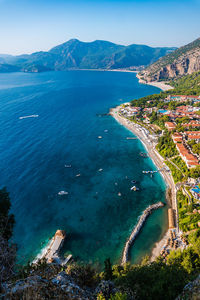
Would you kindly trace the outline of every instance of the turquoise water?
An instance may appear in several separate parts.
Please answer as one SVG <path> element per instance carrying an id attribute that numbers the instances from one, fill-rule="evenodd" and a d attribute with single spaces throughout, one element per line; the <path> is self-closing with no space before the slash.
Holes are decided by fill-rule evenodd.
<path id="1" fill-rule="evenodd" d="M 150 159 L 139 156 L 139 151 L 146 152 L 140 140 L 127 140 L 126 136 L 133 136 L 129 131 L 120 125 L 110 116 L 106 115 L 111 107 L 130 100 L 136 98 L 157 92 L 158 88 L 139 84 L 134 73 L 107 72 L 71 71 L 69 72 L 52 72 L 37 74 L 14 73 L 10 74 L 0 74 L 0 184 L 7 187 L 12 201 L 12 210 L 15 215 L 16 223 L 13 240 L 18 244 L 18 261 L 24 263 L 34 258 L 46 244 L 58 228 L 66 230 L 67 237 L 63 252 L 72 253 L 74 257 L 80 261 L 102 263 L 107 257 L 111 257 L 113 263 L 119 262 L 124 243 L 136 223 L 139 216 L 148 205 L 165 199 L 165 183 L 158 173 L 152 179 L 147 175 L 142 174 L 142 170 L 155 170 L 155 166 Z M 166 209 L 160 209 L 151 215 L 136 241 L 131 253 L 132 261 L 137 262 L 143 254 L 148 254 L 153 245 L 162 235 L 166 225 Z M 140 192 L 130 192 L 131 180 L 137 180 L 137 184 L 140 188 Z M 38 118 L 19 119 L 19 116 L 38 114 Z M 58 191 L 67 191 L 68 195 L 59 196 Z M 66 169 L 65 165 L 72 165 Z M 77 173 L 82 176 L 76 177 Z M 102 135 L 102 139 L 97 138 Z"/>

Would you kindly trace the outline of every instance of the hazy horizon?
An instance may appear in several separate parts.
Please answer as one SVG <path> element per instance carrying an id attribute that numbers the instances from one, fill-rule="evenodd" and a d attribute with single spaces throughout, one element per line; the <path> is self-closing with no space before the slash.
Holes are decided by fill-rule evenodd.
<path id="1" fill-rule="evenodd" d="M 64 42 L 60 44 L 56 45 L 55 45 L 49 49 L 36 51 L 28 53 L 11 54 L 9 53 L 1 53 L 0 51 L 0 56 L 8 55 L 9 57 L 9 55 L 13 56 L 18 55 L 22 55 L 31 54 L 37 52 L 43 51 L 45 52 L 50 50 L 55 47 L 67 42 L 71 40 L 79 40 L 81 42 L 87 43 L 91 43 L 97 41 L 102 41 L 109 42 L 120 45 L 125 46 L 127 46 L 132 45 L 137 43 L 126 44 L 128 45 L 117 43 L 115 43 L 111 41 L 105 40 L 98 40 L 100 39 L 89 41 L 83 41 L 79 39 L 75 38 L 70 38 L 72 39 L 67 40 Z M 143 45 L 155 48 L 158 47 L 165 47 L 165 46 L 151 46 L 144 43 L 140 44 L 136 44 L 139 45 Z M 169 46 L 170 47 L 168 48 L 175 47 L 177 46 Z M 167 47 L 168 47 L 167 45 L 166 48 Z"/>
<path id="2" fill-rule="evenodd" d="M 200 0 L 168 0 L 164 1 L 152 0 L 77 0 L 75 2 L 72 0 L 28 0 L 0 0 L 0 34 L 1 40 L 0 53 L 17 55 L 25 53 L 27 54 L 39 51 L 46 51 L 55 46 L 63 43 L 72 38 L 76 38 L 82 41 L 105 40 L 124 45 L 135 44 L 143 44 L 154 47 L 178 47 L 186 44 L 194 40 L 199 37 L 200 20 L 199 16 L 200 6 Z"/>

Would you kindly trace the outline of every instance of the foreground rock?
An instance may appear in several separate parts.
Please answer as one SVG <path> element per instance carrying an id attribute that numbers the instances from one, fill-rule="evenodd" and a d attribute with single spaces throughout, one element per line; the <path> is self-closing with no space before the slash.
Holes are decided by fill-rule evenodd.
<path id="1" fill-rule="evenodd" d="M 28 277 L 23 280 L 19 280 L 13 284 L 12 283 L 4 285 L 3 299 L 8 300 L 17 299 L 35 299 L 33 300 L 40 299 L 65 299 L 69 300 L 73 299 L 80 300 L 90 300 L 96 299 L 89 290 L 80 288 L 73 280 L 73 279 L 64 272 L 60 272 L 60 273 L 50 280 L 38 275 Z"/>
<path id="2" fill-rule="evenodd" d="M 178 300 L 186 299 L 189 300 L 199 300 L 200 298 L 200 274 L 194 281 L 187 284 L 184 288 L 182 293 L 175 299 Z"/>

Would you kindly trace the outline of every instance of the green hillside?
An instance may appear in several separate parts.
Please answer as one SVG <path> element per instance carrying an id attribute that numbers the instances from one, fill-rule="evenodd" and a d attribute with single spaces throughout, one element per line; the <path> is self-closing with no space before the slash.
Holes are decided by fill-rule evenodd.
<path id="1" fill-rule="evenodd" d="M 10 56 L 0 56 L 0 62 L 17 66 L 22 71 L 31 71 L 35 72 L 36 70 L 40 71 L 51 70 L 62 71 L 70 69 L 114 69 L 146 66 L 154 62 L 161 57 L 177 48 L 157 47 L 155 48 L 143 45 L 137 45 L 135 44 L 127 46 L 115 44 L 107 41 L 97 40 L 93 42 L 82 42 L 76 39 L 72 39 L 67 42 L 57 46 L 46 52 L 43 51 L 34 53 L 30 55 Z"/>
<path id="2" fill-rule="evenodd" d="M 184 76 L 181 78 L 170 82 L 170 85 L 174 86 L 174 90 L 170 91 L 170 93 L 176 94 L 195 95 L 200 95 L 200 71 L 196 72 L 192 73 L 194 74 Z"/>

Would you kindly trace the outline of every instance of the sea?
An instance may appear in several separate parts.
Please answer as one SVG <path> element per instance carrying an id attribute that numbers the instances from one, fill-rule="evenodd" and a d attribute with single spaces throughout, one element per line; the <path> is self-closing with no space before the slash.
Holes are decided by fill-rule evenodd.
<path id="1" fill-rule="evenodd" d="M 135 73 L 99 71 L 67 71 L 65 72 L 26 73 L 14 73 L 0 74 L 0 187 L 6 187 L 10 195 L 12 206 L 11 211 L 15 216 L 15 225 L 12 241 L 17 244 L 17 260 L 19 264 L 25 264 L 33 260 L 43 249 L 58 229 L 66 230 L 66 240 L 62 251 L 64 255 L 72 254 L 75 260 L 81 263 L 92 263 L 102 268 L 105 258 L 110 258 L 113 264 L 119 263 L 123 249 L 125 243 L 143 211 L 148 205 L 165 200 L 166 185 L 159 172 L 151 177 L 141 172 L 145 170 L 157 170 L 150 158 L 140 157 L 139 152 L 147 152 L 139 139 L 126 139 L 135 136 L 109 115 L 109 109 L 124 102 L 158 92 L 158 88 L 138 83 Z M 131 250 L 130 257 L 132 263 L 138 263 L 145 255 L 149 255 L 155 243 L 162 237 L 167 225 L 166 207 L 152 213 L 137 238 Z M 133 185 L 139 186 L 139 191 L 135 192 L 130 190 Z"/>

